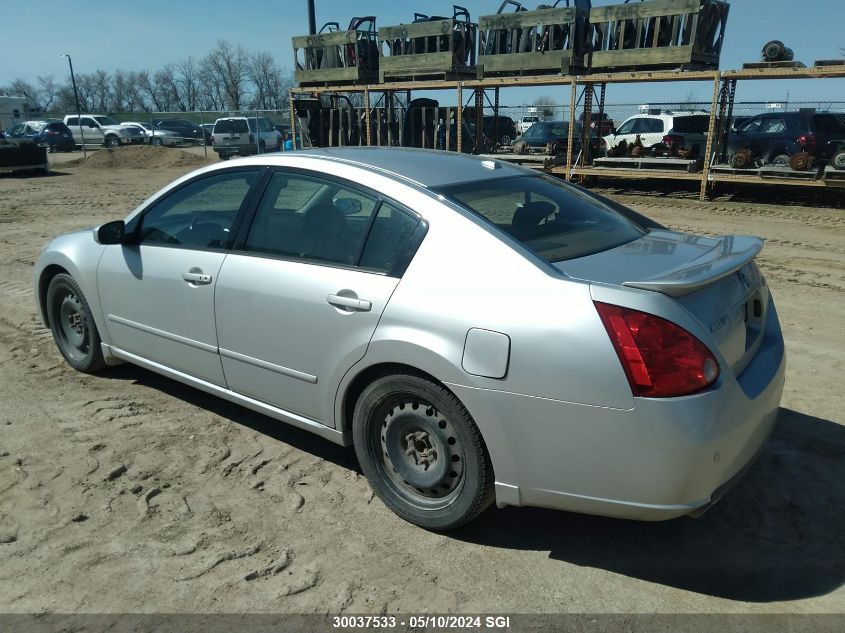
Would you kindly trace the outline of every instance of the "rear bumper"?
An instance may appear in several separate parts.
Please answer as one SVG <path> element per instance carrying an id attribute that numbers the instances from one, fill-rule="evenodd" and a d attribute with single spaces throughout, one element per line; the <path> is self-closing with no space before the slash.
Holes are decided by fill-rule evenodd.
<path id="1" fill-rule="evenodd" d="M 213 150 L 219 155 L 234 156 L 234 155 L 245 156 L 249 156 L 258 154 L 258 149 L 255 144 L 250 144 L 246 145 L 221 146 L 215 145 L 212 146 Z"/>
<path id="2" fill-rule="evenodd" d="M 784 346 L 776 311 L 771 304 L 762 347 L 740 378 L 724 374 L 715 388 L 699 394 L 673 399 L 636 398 L 634 408 L 625 410 L 583 405 L 522 395 L 450 385 L 476 419 L 487 443 L 491 446 L 498 504 L 534 506 L 640 520 L 662 520 L 697 513 L 713 504 L 747 470 L 771 432 L 777 418 L 785 374 Z"/>

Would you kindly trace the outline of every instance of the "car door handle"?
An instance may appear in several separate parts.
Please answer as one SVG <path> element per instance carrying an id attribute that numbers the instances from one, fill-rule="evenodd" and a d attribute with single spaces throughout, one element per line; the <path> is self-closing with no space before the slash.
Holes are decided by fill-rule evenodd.
<path id="1" fill-rule="evenodd" d="M 211 275 L 206 274 L 202 273 L 192 272 L 185 272 L 181 274 L 182 279 L 188 282 L 200 285 L 205 284 L 211 284 L 212 279 Z"/>
<path id="2" fill-rule="evenodd" d="M 353 311 L 367 312 L 371 310 L 372 306 L 370 301 L 339 295 L 332 294 L 327 296 L 327 302 L 331 305 Z"/>

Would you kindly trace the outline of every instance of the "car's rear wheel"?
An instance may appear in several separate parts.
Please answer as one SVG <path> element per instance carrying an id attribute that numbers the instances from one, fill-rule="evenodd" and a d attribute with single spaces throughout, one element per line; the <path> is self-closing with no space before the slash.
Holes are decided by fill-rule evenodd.
<path id="1" fill-rule="evenodd" d="M 163 141 L 160 137 L 156 137 L 154 136 L 151 140 L 151 145 L 158 146 L 159 146 L 163 145 Z"/>
<path id="2" fill-rule="evenodd" d="M 841 149 L 832 157 L 831 163 L 834 168 L 838 170 L 845 170 L 845 149 Z"/>
<path id="3" fill-rule="evenodd" d="M 54 276 L 48 287 L 46 299 L 46 310 L 53 337 L 60 351 L 69 364 L 78 371 L 90 373 L 98 370 L 105 366 L 100 344 L 101 340 L 89 306 L 77 283 L 70 275 L 62 273 Z"/>
<path id="4" fill-rule="evenodd" d="M 357 400 L 353 416 L 353 439 L 359 462 L 374 491 L 388 507 L 403 519 L 427 529 L 446 530 L 465 524 L 482 512 L 493 500 L 493 470 L 479 431 L 468 412 L 454 395 L 437 383 L 416 375 L 389 375 L 376 380 L 365 389 Z"/>
<path id="5" fill-rule="evenodd" d="M 511 137 L 507 134 L 505 134 L 501 136 L 500 142 L 502 146 L 509 146 L 511 143 Z"/>
<path id="6" fill-rule="evenodd" d="M 790 157 L 786 154 L 779 154 L 774 156 L 771 161 L 771 165 L 784 167 L 789 166 L 789 161 Z"/>

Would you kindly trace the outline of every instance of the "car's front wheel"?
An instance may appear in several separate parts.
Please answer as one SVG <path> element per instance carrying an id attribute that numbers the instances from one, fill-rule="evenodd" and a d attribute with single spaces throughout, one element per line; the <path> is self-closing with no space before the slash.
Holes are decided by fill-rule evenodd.
<path id="1" fill-rule="evenodd" d="M 164 143 L 160 137 L 152 137 L 151 141 L 151 145 L 156 146 L 160 146 Z"/>
<path id="2" fill-rule="evenodd" d="M 54 276 L 48 287 L 46 298 L 46 311 L 53 337 L 60 351 L 69 364 L 75 369 L 82 372 L 91 373 L 103 368 L 105 364 L 100 344 L 101 340 L 89 306 L 77 283 L 70 275 L 62 273 Z"/>
<path id="3" fill-rule="evenodd" d="M 105 147 L 110 148 L 117 148 L 120 144 L 120 139 L 116 136 L 107 136 L 104 141 Z"/>
<path id="4" fill-rule="evenodd" d="M 405 520 L 430 530 L 448 530 L 470 522 L 493 501 L 493 470 L 480 433 L 468 412 L 454 395 L 437 383 L 419 376 L 402 374 L 381 377 L 365 388 L 356 403 L 353 416 L 353 439 L 359 463 L 375 492 L 388 507 Z"/>

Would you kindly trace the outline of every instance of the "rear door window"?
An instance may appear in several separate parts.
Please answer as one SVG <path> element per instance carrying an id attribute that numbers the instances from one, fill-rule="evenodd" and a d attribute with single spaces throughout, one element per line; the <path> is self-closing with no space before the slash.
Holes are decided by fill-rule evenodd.
<path id="1" fill-rule="evenodd" d="M 614 210 L 586 192 L 549 177 L 541 176 L 520 176 L 472 183 L 466 183 L 440 188 L 439 192 L 497 227 L 547 262 L 558 262 L 608 250 L 639 238 L 645 233 Z"/>
<path id="2" fill-rule="evenodd" d="M 362 245 L 369 229 L 371 217 L 377 206 L 377 199 L 353 188 L 331 181 L 296 173 L 276 172 L 270 181 L 255 216 L 244 246 L 244 250 L 276 256 L 353 266 L 357 264 Z"/>
<path id="3" fill-rule="evenodd" d="M 661 119 L 653 118 L 643 118 L 639 120 L 639 124 L 634 131 L 637 133 L 662 133 L 664 130 L 664 124 Z"/>
<path id="4" fill-rule="evenodd" d="M 675 117 L 673 121 L 673 132 L 684 134 L 702 134 L 706 133 L 709 127 L 709 115 L 696 115 L 692 116 Z"/>
<path id="5" fill-rule="evenodd" d="M 235 133 L 239 134 L 242 133 L 247 133 L 249 129 L 245 120 L 243 119 L 223 119 L 216 122 L 214 129 L 214 133 L 228 134 Z"/>

